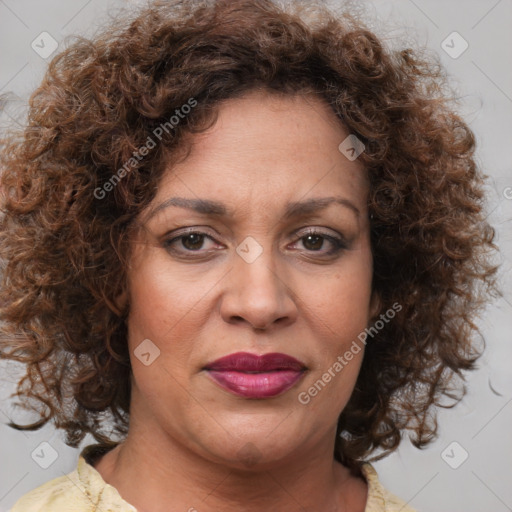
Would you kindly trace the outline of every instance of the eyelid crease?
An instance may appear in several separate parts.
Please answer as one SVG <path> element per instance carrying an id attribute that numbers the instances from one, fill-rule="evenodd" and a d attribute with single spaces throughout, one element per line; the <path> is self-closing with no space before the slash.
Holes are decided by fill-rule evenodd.
<path id="1" fill-rule="evenodd" d="M 305 250 L 313 253 L 317 252 L 323 256 L 328 256 L 349 248 L 350 243 L 344 235 L 333 230 L 334 234 L 330 234 L 324 231 L 331 228 L 309 226 L 305 228 L 300 228 L 293 233 L 294 238 L 292 242 L 296 243 L 308 236 L 318 236 L 328 241 L 334 246 L 331 250 L 325 251 Z M 196 234 L 208 238 L 218 244 L 222 244 L 216 238 L 207 232 L 201 231 L 201 228 L 190 227 L 168 232 L 163 238 L 162 244 L 167 251 L 171 245 L 190 234 Z M 200 254 L 200 249 L 196 251 L 183 249 L 184 253 L 192 254 L 196 253 Z"/>

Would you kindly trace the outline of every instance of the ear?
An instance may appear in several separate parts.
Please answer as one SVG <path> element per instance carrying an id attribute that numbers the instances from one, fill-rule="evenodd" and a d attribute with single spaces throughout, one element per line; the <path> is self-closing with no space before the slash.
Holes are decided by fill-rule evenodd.
<path id="1" fill-rule="evenodd" d="M 120 313 L 124 308 L 126 305 L 128 298 L 128 294 L 127 290 L 125 290 L 114 298 L 114 303 Z"/>
<path id="2" fill-rule="evenodd" d="M 377 316 L 380 311 L 382 306 L 382 302 L 380 297 L 378 293 L 374 289 L 370 300 L 370 306 L 369 310 L 370 314 L 370 318 L 373 318 L 378 317 Z"/>

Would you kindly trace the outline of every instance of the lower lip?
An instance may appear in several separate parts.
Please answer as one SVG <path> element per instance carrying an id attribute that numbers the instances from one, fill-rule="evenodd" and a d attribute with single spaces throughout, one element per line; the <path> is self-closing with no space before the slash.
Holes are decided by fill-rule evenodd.
<path id="1" fill-rule="evenodd" d="M 275 371 L 260 373 L 247 373 L 236 371 L 221 371 L 209 370 L 208 373 L 218 385 L 236 395 L 248 398 L 267 398 L 279 395 L 291 388 L 297 382 L 302 378 L 304 372 L 288 370 Z"/>

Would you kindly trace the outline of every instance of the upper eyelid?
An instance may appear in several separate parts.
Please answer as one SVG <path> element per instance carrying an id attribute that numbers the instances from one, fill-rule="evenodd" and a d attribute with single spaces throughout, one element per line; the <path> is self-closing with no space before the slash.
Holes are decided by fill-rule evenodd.
<path id="1" fill-rule="evenodd" d="M 308 226 L 306 227 L 299 228 L 293 231 L 292 235 L 301 238 L 308 235 L 310 232 L 317 235 L 328 236 L 332 236 L 330 237 L 345 239 L 345 236 L 332 228 L 317 226 Z M 179 228 L 168 233 L 163 237 L 168 240 L 173 240 L 191 234 L 202 234 L 216 240 L 216 235 L 212 235 L 209 231 L 205 231 L 205 228 L 184 227 L 186 228 Z"/>
<path id="2" fill-rule="evenodd" d="M 346 237 L 339 233 L 331 234 L 324 232 L 328 229 L 331 231 L 335 231 L 330 228 L 311 226 L 295 230 L 293 234 L 295 243 L 310 234 L 321 236 L 328 240 L 332 244 L 337 244 L 341 247 L 346 245 L 347 243 Z M 216 243 L 221 243 L 212 235 L 202 229 L 190 227 L 191 228 L 183 228 L 185 231 L 180 232 L 179 228 L 177 233 L 168 234 L 164 238 L 164 243 L 166 244 L 175 243 L 184 237 L 190 234 L 198 234 L 202 235 Z"/>

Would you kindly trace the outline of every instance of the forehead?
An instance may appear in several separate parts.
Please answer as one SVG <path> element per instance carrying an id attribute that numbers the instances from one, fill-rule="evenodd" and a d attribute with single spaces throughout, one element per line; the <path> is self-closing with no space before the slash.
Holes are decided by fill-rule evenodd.
<path id="1" fill-rule="evenodd" d="M 191 150 L 186 159 L 169 167 L 162 180 L 153 203 L 153 207 L 175 194 L 183 197 L 216 199 L 241 206 L 260 208 L 320 196 L 341 196 L 356 202 L 361 210 L 365 207 L 368 183 L 365 169 L 357 160 L 351 161 L 337 148 L 350 134 L 326 102 L 313 95 L 301 95 L 287 96 L 257 91 L 240 98 L 227 100 L 219 106 L 217 119 L 214 125 L 205 132 L 190 136 Z"/>

